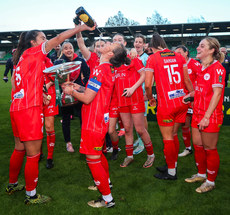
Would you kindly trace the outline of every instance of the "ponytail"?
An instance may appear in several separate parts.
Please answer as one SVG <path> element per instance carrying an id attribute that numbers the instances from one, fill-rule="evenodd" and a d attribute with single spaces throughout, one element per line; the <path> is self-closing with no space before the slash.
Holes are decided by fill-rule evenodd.
<path id="1" fill-rule="evenodd" d="M 20 57 L 25 50 L 26 50 L 25 37 L 25 36 L 27 32 L 22 32 L 19 38 L 19 42 L 16 50 L 13 55 L 12 62 L 13 60 L 13 65 L 17 65 L 18 61 L 19 61 Z"/>

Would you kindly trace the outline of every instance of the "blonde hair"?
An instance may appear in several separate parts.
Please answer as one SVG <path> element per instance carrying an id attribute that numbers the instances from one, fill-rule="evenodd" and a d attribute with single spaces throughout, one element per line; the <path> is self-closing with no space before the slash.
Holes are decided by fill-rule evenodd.
<path id="1" fill-rule="evenodd" d="M 218 40 L 216 38 L 212 37 L 205 37 L 204 39 L 208 42 L 209 48 L 210 49 L 214 49 L 213 56 L 214 59 L 219 61 L 221 63 L 223 62 L 225 57 L 223 53 L 220 50 L 220 44 Z"/>
<path id="2" fill-rule="evenodd" d="M 59 49 L 60 53 L 58 60 L 59 59 L 63 56 L 63 50 L 65 45 L 68 44 L 69 44 L 73 47 L 72 43 L 71 43 L 67 41 L 65 42 L 61 45 L 60 51 Z"/>

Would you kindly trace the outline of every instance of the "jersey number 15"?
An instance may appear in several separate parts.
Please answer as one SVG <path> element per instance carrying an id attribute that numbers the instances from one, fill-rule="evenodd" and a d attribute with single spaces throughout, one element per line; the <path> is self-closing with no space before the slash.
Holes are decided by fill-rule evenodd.
<path id="1" fill-rule="evenodd" d="M 164 65 L 164 69 L 167 69 L 169 80 L 170 84 L 177 83 L 175 84 L 179 84 L 181 81 L 181 76 L 179 72 L 174 70 L 177 70 L 178 66 L 178 64 L 172 64 L 170 65 Z"/>

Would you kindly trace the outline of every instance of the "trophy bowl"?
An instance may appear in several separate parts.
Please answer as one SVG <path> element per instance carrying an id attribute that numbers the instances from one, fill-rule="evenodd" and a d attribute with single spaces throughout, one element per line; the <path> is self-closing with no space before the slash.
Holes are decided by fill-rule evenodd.
<path id="1" fill-rule="evenodd" d="M 70 62 L 57 65 L 50 67 L 44 70 L 43 72 L 46 73 L 50 74 L 51 77 L 57 77 L 59 84 L 61 84 L 67 81 L 75 81 L 78 77 L 80 73 L 81 63 L 81 61 L 72 61 L 74 62 Z"/>
<path id="2" fill-rule="evenodd" d="M 78 103 L 78 100 L 73 97 L 73 96 L 65 94 L 66 93 L 62 92 L 61 97 L 62 106 L 64 107 L 73 105 Z"/>

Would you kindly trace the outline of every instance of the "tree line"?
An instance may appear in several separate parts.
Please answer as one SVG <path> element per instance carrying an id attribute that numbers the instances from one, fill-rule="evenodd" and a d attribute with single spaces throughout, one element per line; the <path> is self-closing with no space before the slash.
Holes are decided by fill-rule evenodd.
<path id="1" fill-rule="evenodd" d="M 109 17 L 106 23 L 105 24 L 106 27 L 115 26 L 129 26 L 140 25 L 140 23 L 139 22 L 128 18 L 124 16 L 124 14 L 120 11 L 118 11 L 118 12 L 116 15 Z M 154 25 L 167 24 L 171 24 L 171 23 L 168 19 L 163 17 L 155 10 L 152 16 L 146 18 L 146 25 Z M 206 22 L 206 21 L 203 16 L 199 16 L 201 17 L 189 17 L 187 20 L 188 23 L 195 23 L 202 22 Z"/>

